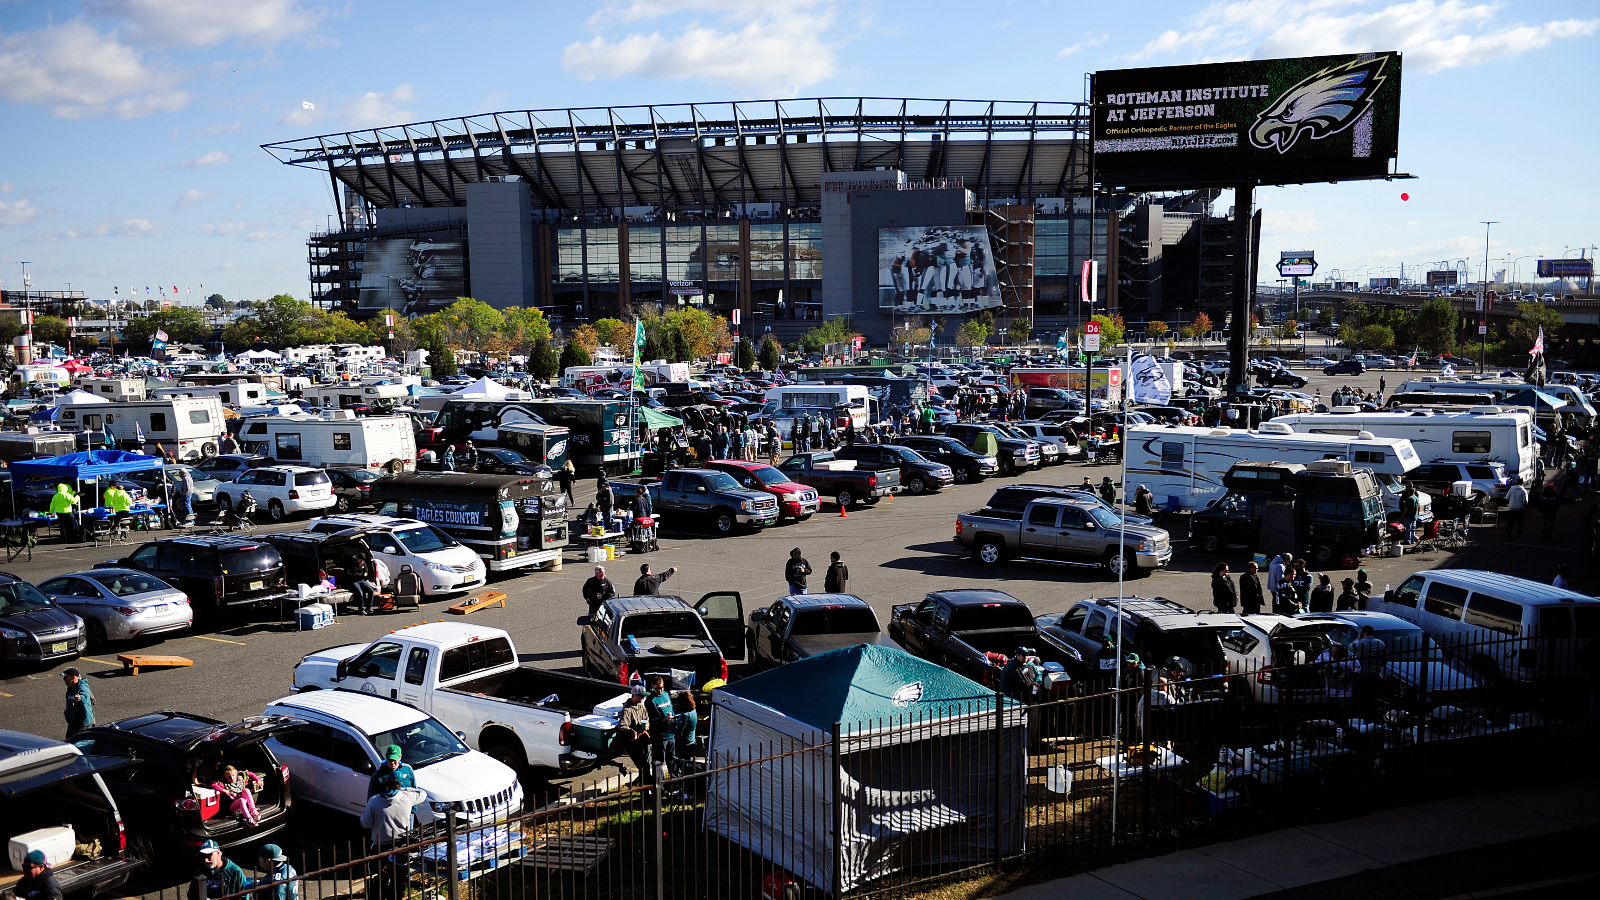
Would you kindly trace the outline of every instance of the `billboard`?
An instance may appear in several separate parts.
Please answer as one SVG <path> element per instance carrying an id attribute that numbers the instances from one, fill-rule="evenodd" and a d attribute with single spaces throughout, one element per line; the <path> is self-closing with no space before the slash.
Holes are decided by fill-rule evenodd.
<path id="1" fill-rule="evenodd" d="M 1430 287 L 1445 286 L 1449 286 L 1458 284 L 1458 272 L 1455 270 L 1430 270 L 1427 274 L 1427 285 Z"/>
<path id="2" fill-rule="evenodd" d="M 1313 251 L 1283 251 L 1280 255 L 1280 262 L 1276 265 L 1280 275 L 1286 278 L 1293 277 L 1304 277 L 1314 275 L 1317 267 Z"/>
<path id="3" fill-rule="evenodd" d="M 1593 277 L 1593 260 L 1581 259 L 1542 259 L 1537 261 L 1537 277 L 1544 278 L 1562 278 Z"/>
<path id="4" fill-rule="evenodd" d="M 1372 289 L 1398 289 L 1400 285 L 1400 279 L 1397 277 L 1375 277 L 1369 279 L 1369 287 Z"/>
<path id="5" fill-rule="evenodd" d="M 465 294 L 464 242 L 457 240 L 435 240 L 404 237 L 366 240 L 359 303 L 361 309 L 374 310 L 393 308 L 405 315 L 420 315 L 446 307 Z"/>
<path id="6" fill-rule="evenodd" d="M 879 229 L 879 307 L 907 314 L 960 314 L 1003 305 L 987 229 L 981 226 L 923 226 Z"/>
<path id="7" fill-rule="evenodd" d="M 1106 185 L 1153 188 L 1325 182 L 1385 177 L 1398 146 L 1401 74 L 1401 54 L 1391 52 L 1103 71 L 1093 75 L 1093 151 L 1098 181 Z"/>

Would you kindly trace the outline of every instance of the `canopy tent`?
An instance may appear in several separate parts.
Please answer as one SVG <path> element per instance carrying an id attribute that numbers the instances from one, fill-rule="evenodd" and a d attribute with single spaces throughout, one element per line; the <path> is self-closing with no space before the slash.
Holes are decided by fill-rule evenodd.
<path id="1" fill-rule="evenodd" d="M 81 389 L 75 389 L 55 401 L 58 406 L 81 404 L 99 404 L 110 403 L 108 399 Z"/>
<path id="2" fill-rule="evenodd" d="M 485 376 L 453 393 L 451 396 L 457 398 L 470 398 L 503 399 L 510 395 L 514 391 Z"/>
<path id="3" fill-rule="evenodd" d="M 274 360 L 283 358 L 281 354 L 266 348 L 258 350 L 250 350 L 236 355 L 236 358 L 242 358 L 256 360 Z"/>
<path id="4" fill-rule="evenodd" d="M 100 477 L 161 467 L 164 461 L 158 457 L 124 451 L 102 449 L 76 452 L 57 457 L 14 462 L 10 466 L 12 476 L 13 506 L 15 506 L 15 493 L 18 482 L 96 481 L 96 505 L 98 505 L 99 481 Z"/>
<path id="5" fill-rule="evenodd" d="M 1514 395 L 1507 396 L 1503 403 L 1510 406 L 1528 406 L 1536 409 L 1541 406 L 1559 410 L 1568 405 L 1568 401 L 1533 387 L 1529 387 Z"/>
<path id="6" fill-rule="evenodd" d="M 1021 852 L 1024 840 L 1023 803 L 1027 762 L 1026 709 L 1008 699 L 998 711 L 994 691 L 944 668 L 889 647 L 862 644 L 796 662 L 715 690 L 705 827 L 833 895 L 900 871 L 992 861 L 997 843 L 1005 853 Z M 835 887 L 835 812 L 843 823 L 839 854 L 839 887 Z M 844 808 L 836 811 L 835 783 Z"/>
<path id="7" fill-rule="evenodd" d="M 649 407 L 639 406 L 638 411 L 641 419 L 652 431 L 662 428 L 673 428 L 683 425 L 682 420 L 669 414 L 655 410 Z"/>

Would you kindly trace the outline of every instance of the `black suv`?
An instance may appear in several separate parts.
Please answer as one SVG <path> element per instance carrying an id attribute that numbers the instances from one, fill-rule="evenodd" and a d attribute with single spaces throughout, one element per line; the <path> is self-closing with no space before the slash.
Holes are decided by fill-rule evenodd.
<path id="1" fill-rule="evenodd" d="M 898 440 L 897 445 L 913 449 L 930 461 L 949 466 L 955 482 L 963 484 L 981 481 L 985 478 L 999 474 L 1000 468 L 997 458 L 977 453 L 955 438 L 943 436 L 907 436 Z"/>
<path id="2" fill-rule="evenodd" d="M 0 665 L 26 665 L 67 660 L 77 657 L 84 648 L 84 623 L 77 615 L 59 606 L 32 584 L 12 574 L 0 572 Z"/>
<path id="3" fill-rule="evenodd" d="M 1074 604 L 1066 613 L 1038 616 L 1035 621 L 1042 641 L 1066 652 L 1069 675 L 1083 683 L 1099 678 L 1098 660 L 1105 637 L 1117 638 L 1118 607 L 1122 614 L 1121 635 L 1123 653 L 1136 653 L 1144 664 L 1160 666 L 1175 656 L 1188 662 L 1192 679 L 1204 679 L 1227 674 L 1227 660 L 1221 642 L 1223 635 L 1242 626 L 1238 615 L 1213 612 L 1197 612 L 1163 597 L 1149 598 L 1133 597 L 1122 599 L 1087 599 Z M 1225 693 L 1226 686 L 1219 680 L 1202 685 L 1207 696 Z"/>
<path id="4" fill-rule="evenodd" d="M 901 484 L 909 494 L 919 494 L 938 490 L 953 483 L 955 478 L 952 466 L 926 458 L 918 451 L 907 446 L 860 443 L 839 448 L 834 452 L 837 458 L 858 461 L 858 468 L 871 469 L 899 468 L 901 475 Z"/>
<path id="5" fill-rule="evenodd" d="M 83 730 L 72 741 L 87 756 L 135 759 L 133 766 L 102 776 L 129 825 L 129 833 L 139 851 L 189 863 L 194 849 L 207 840 L 215 840 L 225 849 L 264 837 L 285 827 L 291 802 L 288 767 L 279 762 L 265 743 L 267 738 L 300 729 L 306 721 L 286 716 L 250 717 L 236 724 L 171 710 L 151 713 Z M 262 787 L 253 793 L 258 820 L 254 825 L 230 809 L 230 800 L 210 785 L 226 780 L 222 770 L 229 766 L 261 776 Z"/>
<path id="6" fill-rule="evenodd" d="M 154 574 L 185 592 L 198 615 L 231 607 L 278 603 L 288 595 L 285 568 L 277 549 L 261 541 L 228 535 L 204 535 L 160 540 L 144 544 L 128 556 L 107 564 L 134 568 Z"/>

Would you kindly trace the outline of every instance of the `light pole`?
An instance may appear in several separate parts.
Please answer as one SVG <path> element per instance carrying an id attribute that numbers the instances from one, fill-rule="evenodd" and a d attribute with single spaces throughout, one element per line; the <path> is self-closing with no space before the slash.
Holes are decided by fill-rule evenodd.
<path id="1" fill-rule="evenodd" d="M 31 283 L 26 272 L 26 267 L 30 261 L 21 261 L 24 292 L 24 317 L 27 321 L 27 327 L 29 362 L 32 362 L 32 343 L 33 327 L 31 309 Z"/>
<path id="2" fill-rule="evenodd" d="M 1484 221 L 1486 228 L 1484 265 L 1482 285 L 1480 296 L 1480 316 L 1479 321 L 1480 343 L 1480 366 L 1479 375 L 1485 371 L 1487 306 L 1487 288 L 1489 275 L 1490 229 L 1498 221 Z"/>

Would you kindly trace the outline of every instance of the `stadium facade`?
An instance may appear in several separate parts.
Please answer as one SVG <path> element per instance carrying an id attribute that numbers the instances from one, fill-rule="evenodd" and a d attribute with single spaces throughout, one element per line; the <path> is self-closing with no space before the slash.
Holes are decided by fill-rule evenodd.
<path id="1" fill-rule="evenodd" d="M 264 145 L 282 163 L 319 170 L 336 198 L 339 227 L 309 237 L 312 299 L 360 317 L 388 308 L 421 315 L 466 294 L 496 306 L 538 306 L 560 324 L 589 321 L 645 304 L 694 304 L 728 315 L 738 309 L 744 333 L 791 339 L 823 319 L 847 314 L 871 341 L 881 343 L 907 315 L 944 317 L 951 336 L 960 316 L 990 312 L 999 323 L 1026 316 L 1042 331 L 1059 330 L 1082 316 L 1083 263 L 1093 260 L 1097 311 L 1125 311 L 1131 319 L 1154 318 L 1164 304 L 1149 291 L 1150 197 L 1093 196 L 1086 108 L 1070 103 L 854 98 L 816 99 L 503 112 L 319 136 Z M 1226 295 L 1208 304 L 1226 310 Z"/>

